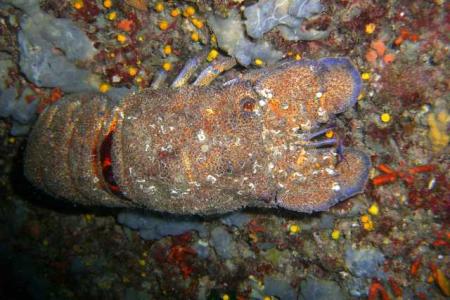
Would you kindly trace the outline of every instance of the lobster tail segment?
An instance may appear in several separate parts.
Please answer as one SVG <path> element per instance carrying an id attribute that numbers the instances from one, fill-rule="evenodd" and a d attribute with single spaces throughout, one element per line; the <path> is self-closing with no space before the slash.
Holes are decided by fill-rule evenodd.
<path id="1" fill-rule="evenodd" d="M 114 194 L 111 187 L 111 180 L 104 177 L 111 174 L 111 167 L 108 161 L 109 146 L 108 142 L 111 136 L 111 129 L 114 125 L 115 114 L 114 109 L 103 96 L 91 94 L 70 96 L 51 106 L 43 112 L 33 129 L 29 138 L 25 158 L 25 175 L 33 184 L 54 196 L 69 199 L 78 203 L 87 205 L 126 206 L 126 201 Z"/>

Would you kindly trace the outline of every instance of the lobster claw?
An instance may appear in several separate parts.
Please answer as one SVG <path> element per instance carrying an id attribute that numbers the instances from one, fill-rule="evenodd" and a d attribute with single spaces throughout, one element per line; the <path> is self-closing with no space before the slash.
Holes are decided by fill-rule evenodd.
<path id="1" fill-rule="evenodd" d="M 294 181 L 277 194 L 276 205 L 283 208 L 290 210 L 310 213 L 316 211 L 323 211 L 340 202 L 362 192 L 367 182 L 371 165 L 369 156 L 361 151 L 349 148 L 344 150 L 344 160 L 333 168 L 333 164 L 327 164 L 320 168 L 317 168 L 309 174 L 296 181 Z M 313 161 L 324 161 L 329 159 L 329 150 L 318 149 L 308 154 L 309 159 Z"/>

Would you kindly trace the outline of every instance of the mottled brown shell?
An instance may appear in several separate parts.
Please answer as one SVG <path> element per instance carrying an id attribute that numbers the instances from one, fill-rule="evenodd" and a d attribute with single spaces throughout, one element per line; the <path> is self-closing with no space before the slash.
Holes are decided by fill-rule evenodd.
<path id="1" fill-rule="evenodd" d="M 180 214 L 197 214 L 220 213 L 248 206 L 280 207 L 303 212 L 322 210 L 361 191 L 368 177 L 369 161 L 365 153 L 349 149 L 344 152 L 344 161 L 339 163 L 334 149 L 312 149 L 307 147 L 298 132 L 316 128 L 322 122 L 350 107 L 359 93 L 360 81 L 356 71 L 347 59 L 326 59 L 318 62 L 308 61 L 287 63 L 268 69 L 251 72 L 221 86 L 197 87 L 189 86 L 174 90 L 146 90 L 130 95 L 113 107 L 105 96 L 89 94 L 69 97 L 50 107 L 41 115 L 31 134 L 26 154 L 25 168 L 26 176 L 36 185 L 54 196 L 89 205 L 139 207 Z"/>

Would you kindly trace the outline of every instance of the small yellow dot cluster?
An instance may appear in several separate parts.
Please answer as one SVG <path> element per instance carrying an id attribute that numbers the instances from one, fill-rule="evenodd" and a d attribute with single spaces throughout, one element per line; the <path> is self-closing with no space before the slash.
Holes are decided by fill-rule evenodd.
<path id="1" fill-rule="evenodd" d="M 191 6 L 187 6 L 184 10 L 183 12 L 183 16 L 185 17 L 189 17 L 193 16 L 196 12 L 195 8 Z"/>
<path id="2" fill-rule="evenodd" d="M 164 19 L 160 21 L 158 27 L 159 25 L 159 29 L 163 31 L 167 30 L 169 28 L 169 24 L 167 20 Z"/>
<path id="3" fill-rule="evenodd" d="M 364 81 L 370 80 L 371 76 L 371 74 L 367 72 L 365 72 L 361 74 L 361 75 L 362 80 L 366 80 Z"/>
<path id="4" fill-rule="evenodd" d="M 168 71 L 172 70 L 172 66 L 173 67 L 171 62 L 164 62 L 162 66 L 162 68 L 166 71 Z"/>
<path id="5" fill-rule="evenodd" d="M 83 8 L 84 6 L 84 4 L 83 0 L 75 0 L 72 4 L 73 7 L 77 10 L 79 10 Z"/>
<path id="6" fill-rule="evenodd" d="M 328 138 L 332 138 L 334 135 L 334 131 L 332 130 L 328 130 L 325 134 L 326 137 Z"/>
<path id="7" fill-rule="evenodd" d="M 264 65 L 264 61 L 262 59 L 258 58 L 257 57 L 254 61 L 254 64 L 257 66 L 262 66 Z"/>
<path id="8" fill-rule="evenodd" d="M 380 120 L 384 123 L 389 123 L 391 120 L 391 115 L 388 113 L 382 113 L 380 116 Z"/>
<path id="9" fill-rule="evenodd" d="M 212 49 L 208 54 L 207 59 L 207 61 L 211 62 L 212 61 L 218 57 L 219 53 L 216 49 Z"/>
<path id="10" fill-rule="evenodd" d="M 103 6 L 106 8 L 111 8 L 112 6 L 112 1 L 110 0 L 106 0 L 103 2 Z"/>
<path id="11" fill-rule="evenodd" d="M 374 228 L 374 224 L 370 215 L 366 214 L 365 214 L 360 217 L 360 221 L 364 229 L 368 231 L 372 231 Z"/>
<path id="12" fill-rule="evenodd" d="M 181 10 L 178 8 L 174 8 L 176 9 L 171 10 L 170 15 L 173 17 L 177 17 L 181 14 Z"/>
<path id="13" fill-rule="evenodd" d="M 377 216 L 379 213 L 379 208 L 377 203 L 373 203 L 368 209 L 369 214 L 374 215 L 372 216 Z"/>
<path id="14" fill-rule="evenodd" d="M 375 29 L 376 29 L 376 25 L 373 23 L 369 23 L 367 24 L 366 24 L 365 28 L 365 32 L 370 35 L 370 34 L 374 33 Z"/>
<path id="15" fill-rule="evenodd" d="M 101 83 L 99 87 L 99 91 L 102 93 L 106 93 L 110 90 L 111 86 L 107 83 Z"/>
<path id="16" fill-rule="evenodd" d="M 338 240 L 340 238 L 340 234 L 341 234 L 339 230 L 335 229 L 336 230 L 333 230 L 331 234 L 331 238 L 334 240 Z"/>
<path id="17" fill-rule="evenodd" d="M 289 228 L 289 233 L 292 234 L 292 235 L 297 234 L 300 232 L 300 227 L 296 224 L 291 224 L 290 226 L 289 224 L 288 230 Z"/>
<path id="18" fill-rule="evenodd" d="M 113 21 L 116 20 L 117 16 L 117 12 L 113 11 L 112 11 L 108 13 L 106 17 L 109 21 Z"/>
<path id="19" fill-rule="evenodd" d="M 161 2 L 157 2 L 154 7 L 154 10 L 159 13 L 164 11 L 164 7 L 165 8 L 163 3 Z"/>
<path id="20" fill-rule="evenodd" d="M 195 42 L 198 42 L 200 40 L 200 36 L 199 33 L 194 31 L 194 32 L 191 33 L 191 40 Z"/>
<path id="21" fill-rule="evenodd" d="M 122 44 L 124 44 L 127 40 L 127 36 L 124 34 L 118 34 L 116 37 L 117 41 Z"/>
<path id="22" fill-rule="evenodd" d="M 217 43 L 217 36 L 216 38 L 215 34 L 212 34 L 210 38 L 211 44 L 216 45 Z"/>
<path id="23" fill-rule="evenodd" d="M 166 55 L 170 55 L 172 53 L 172 49 L 171 45 L 165 45 L 163 48 L 163 53 Z"/>
<path id="24" fill-rule="evenodd" d="M 192 18 L 191 21 L 194 26 L 199 29 L 203 28 L 204 25 L 202 21 L 196 18 Z"/>
<path id="25" fill-rule="evenodd" d="M 137 75 L 138 71 L 139 71 L 138 68 L 134 67 L 135 66 L 130 66 L 128 69 L 128 74 L 133 77 Z"/>

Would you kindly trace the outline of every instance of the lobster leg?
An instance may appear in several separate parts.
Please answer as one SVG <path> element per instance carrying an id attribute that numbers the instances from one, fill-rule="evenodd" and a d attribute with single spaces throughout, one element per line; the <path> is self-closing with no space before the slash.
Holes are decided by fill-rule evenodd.
<path id="1" fill-rule="evenodd" d="M 156 90 L 160 88 L 167 78 L 167 72 L 161 69 L 155 75 L 150 85 L 150 87 L 152 90 Z"/>
<path id="2" fill-rule="evenodd" d="M 337 143 L 337 139 L 335 138 L 330 138 L 332 139 L 327 139 L 319 141 L 315 141 L 307 143 L 305 146 L 305 147 L 312 148 L 317 148 L 321 147 L 328 146 L 336 145 Z"/>
<path id="3" fill-rule="evenodd" d="M 222 56 L 211 63 L 208 67 L 204 69 L 193 83 L 192 85 L 197 86 L 206 86 L 210 84 L 214 80 L 222 73 L 230 69 L 235 66 L 237 62 L 234 58 L 230 57 L 224 57 Z"/>
<path id="4" fill-rule="evenodd" d="M 207 55 L 207 52 L 204 51 L 198 56 L 188 60 L 183 68 L 175 79 L 171 84 L 171 88 L 178 88 L 184 86 L 188 83 L 189 80 L 198 68 Z"/>

